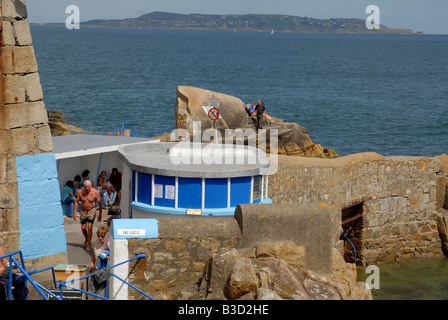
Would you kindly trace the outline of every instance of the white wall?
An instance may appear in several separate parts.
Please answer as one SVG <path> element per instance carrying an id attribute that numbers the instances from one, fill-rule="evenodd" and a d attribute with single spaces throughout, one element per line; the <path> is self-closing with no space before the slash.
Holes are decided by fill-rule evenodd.
<path id="1" fill-rule="evenodd" d="M 123 218 L 125 219 L 129 218 L 129 213 L 132 194 L 132 171 L 125 163 L 121 162 L 120 166 L 122 167 L 122 190 L 120 206 L 122 219 Z"/>
<path id="2" fill-rule="evenodd" d="M 100 168 L 99 173 L 98 171 L 98 167 L 100 159 L 100 154 L 91 155 L 57 160 L 58 172 L 58 180 L 61 188 L 68 180 L 73 180 L 78 173 L 81 177 L 82 172 L 86 169 L 90 171 L 90 177 L 94 180 L 95 186 L 97 181 L 97 171 L 99 175 L 102 170 L 106 171 L 107 178 L 109 178 L 112 168 L 117 167 L 121 173 L 122 167 L 122 163 L 118 158 L 118 154 L 117 150 L 112 152 L 108 152 L 103 154 L 101 160 Z"/>

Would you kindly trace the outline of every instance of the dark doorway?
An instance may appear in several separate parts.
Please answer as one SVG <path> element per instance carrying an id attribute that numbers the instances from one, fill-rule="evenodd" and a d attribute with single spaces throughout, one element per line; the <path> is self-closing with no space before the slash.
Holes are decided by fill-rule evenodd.
<path id="1" fill-rule="evenodd" d="M 343 232 L 339 240 L 344 240 L 344 257 L 345 261 L 351 263 L 355 263 L 355 256 L 356 258 L 356 264 L 362 265 L 362 240 L 364 220 L 364 203 L 359 203 L 359 204 L 343 209 L 341 217 L 342 219 L 342 228 L 344 232 Z"/>

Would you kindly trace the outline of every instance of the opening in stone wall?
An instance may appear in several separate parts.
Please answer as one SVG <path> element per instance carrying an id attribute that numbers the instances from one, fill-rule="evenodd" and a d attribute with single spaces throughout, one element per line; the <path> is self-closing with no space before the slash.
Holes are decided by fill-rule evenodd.
<path id="1" fill-rule="evenodd" d="M 344 241 L 344 257 L 345 261 L 351 263 L 355 263 L 355 248 L 356 250 L 356 264 L 362 265 L 363 258 L 362 253 L 362 240 L 364 220 L 364 204 L 363 202 L 356 205 L 343 209 L 341 217 L 342 219 L 342 227 L 344 232 L 339 239 Z"/>

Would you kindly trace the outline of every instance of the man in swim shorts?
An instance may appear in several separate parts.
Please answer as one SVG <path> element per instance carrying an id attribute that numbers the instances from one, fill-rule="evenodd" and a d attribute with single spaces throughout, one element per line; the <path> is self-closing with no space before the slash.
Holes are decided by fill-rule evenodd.
<path id="1" fill-rule="evenodd" d="M 93 224 L 95 219 L 96 211 L 96 202 L 98 202 L 99 210 L 98 221 L 101 221 L 102 213 L 102 205 L 101 198 L 99 193 L 96 189 L 92 188 L 92 184 L 90 180 L 85 180 L 83 189 L 78 192 L 74 208 L 74 219 L 76 222 L 77 208 L 80 201 L 81 207 L 79 216 L 81 224 L 81 229 L 85 239 L 83 246 L 86 247 L 86 251 L 90 251 L 90 247 L 92 236 L 93 228 Z"/>

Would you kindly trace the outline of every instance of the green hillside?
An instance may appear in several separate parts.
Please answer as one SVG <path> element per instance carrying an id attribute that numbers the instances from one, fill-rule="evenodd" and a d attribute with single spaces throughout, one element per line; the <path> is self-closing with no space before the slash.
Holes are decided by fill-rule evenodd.
<path id="1" fill-rule="evenodd" d="M 139 17 L 120 20 L 90 20 L 81 24 L 85 26 L 92 26 L 134 28 L 163 29 L 217 30 L 237 31 L 282 32 L 292 32 L 365 33 L 416 33 L 409 29 L 390 29 L 383 25 L 377 30 L 368 30 L 363 19 L 345 18 L 319 19 L 286 15 L 273 15 L 269 14 L 265 15 L 254 14 L 240 15 L 219 15 L 197 14 L 180 14 L 164 12 L 152 12 Z"/>

